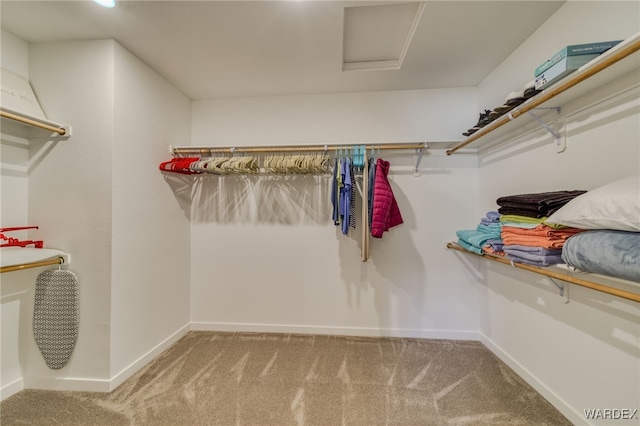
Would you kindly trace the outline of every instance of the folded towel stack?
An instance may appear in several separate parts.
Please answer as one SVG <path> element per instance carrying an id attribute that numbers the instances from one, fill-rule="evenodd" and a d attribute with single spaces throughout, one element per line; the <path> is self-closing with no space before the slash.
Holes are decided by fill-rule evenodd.
<path id="1" fill-rule="evenodd" d="M 509 245 L 504 248 L 504 252 L 509 259 L 515 262 L 525 263 L 540 266 L 548 266 L 556 264 L 563 263 L 561 256 L 562 252 L 562 249 L 548 249 L 540 247 L 536 247 L 521 245 Z"/>
<path id="2" fill-rule="evenodd" d="M 586 192 L 581 190 L 572 190 L 507 196 L 498 198 L 496 202 L 499 206 L 501 229 L 501 237 L 504 244 L 503 249 L 507 257 L 512 261 L 539 266 L 547 266 L 562 263 L 562 248 L 567 239 L 584 230 L 544 223 L 549 216 L 574 198 Z"/>
<path id="3" fill-rule="evenodd" d="M 480 221 L 475 230 L 460 230 L 456 232 L 458 239 L 458 244 L 467 250 L 477 254 L 483 254 L 485 246 L 492 251 L 502 251 L 501 226 L 499 221 L 500 215 L 495 211 L 490 211 Z"/>

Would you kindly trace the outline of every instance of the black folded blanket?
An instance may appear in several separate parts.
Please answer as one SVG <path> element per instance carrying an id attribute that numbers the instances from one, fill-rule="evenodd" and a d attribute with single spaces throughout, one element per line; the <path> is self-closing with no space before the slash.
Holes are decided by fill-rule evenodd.
<path id="1" fill-rule="evenodd" d="M 521 194 L 499 197 L 496 201 L 499 206 L 498 211 L 501 214 L 512 214 L 540 218 L 549 216 L 574 198 L 588 191 L 582 190 L 566 190 L 564 191 L 557 191 L 537 193 Z"/>

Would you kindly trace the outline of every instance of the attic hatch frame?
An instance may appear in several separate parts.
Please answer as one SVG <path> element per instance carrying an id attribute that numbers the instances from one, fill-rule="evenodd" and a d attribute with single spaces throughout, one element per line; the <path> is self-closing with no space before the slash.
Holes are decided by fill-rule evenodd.
<path id="1" fill-rule="evenodd" d="M 384 71 L 401 69 L 402 64 L 419 24 L 426 6 L 426 1 L 415 4 L 415 10 L 412 17 L 405 24 L 409 25 L 405 28 L 402 27 L 402 18 L 397 16 L 399 12 L 395 12 L 395 19 L 400 22 L 387 22 L 383 30 L 378 26 L 372 26 L 370 22 L 365 23 L 366 17 L 360 16 L 354 17 L 353 14 L 364 10 L 369 11 L 368 20 L 373 21 L 380 20 L 380 13 L 391 8 L 404 8 L 411 7 L 412 3 L 392 3 L 380 5 L 372 5 L 368 4 L 344 7 L 343 20 L 342 72 L 359 71 L 370 71 L 375 70 Z M 380 30 L 395 33 L 406 32 L 402 45 L 398 47 L 398 51 L 392 53 L 388 52 L 384 53 L 380 50 L 368 59 L 349 59 L 350 56 L 360 56 L 364 54 L 357 51 L 362 49 L 354 39 L 362 41 L 381 36 Z M 360 27 L 355 31 L 349 28 L 354 26 Z M 349 18 L 350 10 L 352 16 Z"/>

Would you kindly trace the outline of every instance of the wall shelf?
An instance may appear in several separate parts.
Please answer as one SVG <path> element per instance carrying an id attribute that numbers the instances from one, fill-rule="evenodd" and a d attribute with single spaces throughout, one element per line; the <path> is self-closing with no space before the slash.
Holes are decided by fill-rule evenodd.
<path id="1" fill-rule="evenodd" d="M 450 155 L 476 141 L 484 141 L 495 140 L 522 126 L 525 121 L 515 119 L 537 108 L 548 107 L 556 108 L 590 92 L 625 75 L 638 70 L 640 66 L 640 32 L 617 45 L 583 66 L 562 80 L 529 99 L 509 112 L 499 117 L 471 135 L 461 143 L 445 152 Z"/>
<path id="2" fill-rule="evenodd" d="M 558 279 L 573 284 L 588 288 L 625 299 L 640 303 L 640 293 L 637 293 L 601 283 L 575 276 L 568 271 L 564 272 L 558 268 L 544 268 L 526 264 L 514 262 L 504 258 L 487 254 L 481 255 L 468 251 L 456 243 L 450 242 L 446 244 L 446 248 L 459 251 L 464 253 L 491 261 L 513 266 L 513 267 L 525 270 L 554 279 Z M 612 281 L 624 282 L 625 281 L 611 278 Z M 585 274 L 589 276 L 598 274 Z"/>
<path id="3" fill-rule="evenodd" d="M 67 126 L 51 121 L 33 117 L 31 117 L 9 109 L 5 107 L 0 107 L 0 117 L 25 126 L 28 128 L 35 128 L 49 133 L 47 137 L 62 138 L 68 138 L 71 134 L 71 127 Z M 44 135 L 39 137 L 45 137 Z"/>
<path id="4" fill-rule="evenodd" d="M 70 255 L 60 250 L 54 249 L 23 247 L 2 247 L 0 253 L 0 273 L 10 272 L 15 271 L 39 267 L 51 265 L 70 264 Z"/>
<path id="5" fill-rule="evenodd" d="M 0 116 L 2 120 L 2 156 L 4 161 L 0 165 L 1 174 L 21 176 L 27 176 L 36 164 L 40 162 L 46 153 L 50 151 L 57 142 L 68 139 L 71 135 L 71 127 L 63 125 L 50 121 L 21 114 L 4 107 L 0 107 Z M 17 154 L 19 152 L 27 154 Z"/>

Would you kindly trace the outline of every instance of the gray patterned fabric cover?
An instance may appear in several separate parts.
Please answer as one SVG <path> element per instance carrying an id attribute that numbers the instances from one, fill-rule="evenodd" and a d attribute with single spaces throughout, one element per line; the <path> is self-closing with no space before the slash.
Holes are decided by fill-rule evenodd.
<path id="1" fill-rule="evenodd" d="M 38 347 L 48 367 L 52 369 L 60 369 L 66 365 L 75 346 L 78 334 L 79 312 L 79 298 L 78 281 L 76 275 L 72 272 L 64 270 L 48 270 L 39 274 L 36 281 L 33 327 L 34 337 Z"/>

